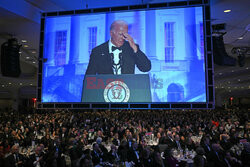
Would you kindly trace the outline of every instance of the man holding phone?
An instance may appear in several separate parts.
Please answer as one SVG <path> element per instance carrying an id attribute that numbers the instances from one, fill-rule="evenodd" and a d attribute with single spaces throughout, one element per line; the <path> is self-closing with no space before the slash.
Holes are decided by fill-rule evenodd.
<path id="1" fill-rule="evenodd" d="M 117 20 L 112 23 L 110 29 L 110 33 L 111 39 L 108 41 L 94 48 L 91 53 L 89 63 L 86 71 L 86 75 L 105 74 L 113 74 L 117 75 L 124 74 L 135 74 L 135 64 L 139 70 L 143 72 L 148 72 L 151 68 L 151 62 L 144 53 L 140 50 L 139 45 L 135 44 L 134 40 L 128 33 L 128 25 L 125 21 Z"/>

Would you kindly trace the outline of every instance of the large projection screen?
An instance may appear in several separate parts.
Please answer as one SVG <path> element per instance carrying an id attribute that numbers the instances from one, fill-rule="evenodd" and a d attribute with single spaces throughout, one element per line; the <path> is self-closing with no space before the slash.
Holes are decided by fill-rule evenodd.
<path id="1" fill-rule="evenodd" d="M 131 82 L 135 88 L 131 88 L 130 93 L 134 93 L 132 89 L 139 89 L 142 83 L 148 82 L 145 87 L 141 88 L 146 90 L 140 90 L 142 96 L 149 96 L 143 92 L 149 92 L 150 96 L 147 100 L 141 102 L 140 94 L 131 102 L 135 103 L 156 104 L 184 104 L 188 104 L 186 108 L 192 108 L 192 104 L 204 104 L 202 108 L 209 108 L 207 105 L 213 103 L 213 88 L 209 88 L 209 84 L 214 85 L 208 78 L 209 72 L 208 61 L 207 57 L 208 53 L 206 45 L 207 40 L 206 28 L 210 27 L 206 25 L 204 6 L 198 5 L 196 6 L 187 6 L 175 8 L 162 8 L 116 11 L 100 12 L 92 12 L 81 14 L 72 14 L 49 16 L 49 13 L 43 19 L 42 36 L 42 58 L 40 63 L 39 74 L 41 87 L 38 90 L 41 104 L 54 104 L 52 108 L 57 104 L 66 104 L 70 108 L 75 104 L 104 103 L 93 96 L 91 101 L 83 101 L 87 96 L 92 95 L 83 93 L 84 86 L 87 75 L 86 71 L 90 62 L 90 57 L 96 54 L 100 54 L 91 61 L 100 62 L 95 64 L 97 72 L 91 73 L 91 77 L 97 76 L 102 79 L 107 75 L 116 75 L 112 72 L 102 72 L 111 64 L 106 64 L 105 53 L 110 53 L 111 25 L 114 21 L 124 21 L 127 25 L 128 34 L 132 37 L 138 48 L 147 58 L 151 65 L 146 71 L 141 69 L 141 65 L 136 63 L 143 58 L 133 59 L 132 72 L 127 73 L 122 69 L 118 75 L 124 76 L 130 74 L 127 79 L 134 78 Z M 95 79 L 91 83 L 95 89 L 99 89 L 108 85 L 105 81 L 97 82 L 101 80 Z M 149 80 L 136 82 L 137 76 L 147 76 Z M 124 54 L 121 60 L 126 63 L 126 51 L 122 50 Z M 113 101 L 115 102 L 130 103 L 130 101 Z M 113 62 L 117 61 L 114 56 L 110 58 Z M 126 44 L 130 46 L 129 42 L 124 42 L 123 46 Z M 115 93 L 112 89 L 113 96 L 116 97 Z M 128 68 L 126 65 L 121 68 Z M 110 108 L 110 104 L 109 106 L 103 108 Z M 128 103 L 128 108 L 131 108 Z"/>

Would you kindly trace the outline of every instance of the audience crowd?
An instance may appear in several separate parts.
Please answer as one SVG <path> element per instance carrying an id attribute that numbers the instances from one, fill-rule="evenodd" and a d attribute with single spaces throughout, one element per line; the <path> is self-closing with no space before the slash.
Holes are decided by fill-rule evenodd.
<path id="1" fill-rule="evenodd" d="M 250 133 L 249 110 L 229 109 L 217 109 L 215 110 L 117 110 L 112 110 L 84 111 L 80 112 L 64 110 L 58 111 L 35 111 L 31 113 L 18 113 L 10 110 L 0 111 L 0 166 L 13 167 L 64 167 L 119 166 L 164 167 L 186 166 L 195 167 L 250 167 L 250 143 L 249 145 Z"/>

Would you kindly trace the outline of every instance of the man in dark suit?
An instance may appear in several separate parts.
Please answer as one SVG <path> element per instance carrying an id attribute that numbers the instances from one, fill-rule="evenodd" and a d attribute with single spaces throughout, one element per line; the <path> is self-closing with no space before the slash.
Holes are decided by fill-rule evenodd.
<path id="1" fill-rule="evenodd" d="M 207 157 L 208 165 L 210 167 L 224 167 L 227 165 L 224 163 L 224 159 L 222 150 L 220 144 L 214 143 L 212 145 L 212 149 L 210 153 L 209 153 Z"/>
<path id="2" fill-rule="evenodd" d="M 108 153 L 108 158 L 110 163 L 114 164 L 115 162 L 120 160 L 120 158 L 118 154 L 118 152 L 116 146 L 112 144 L 111 147 L 111 149 Z"/>
<path id="3" fill-rule="evenodd" d="M 90 58 L 88 66 L 86 71 L 86 75 L 105 74 L 117 74 L 115 75 L 124 74 L 134 74 L 135 70 L 135 64 L 141 72 L 148 72 L 151 68 L 151 62 L 135 43 L 133 39 L 128 33 L 128 25 L 126 22 L 119 20 L 113 22 L 110 28 L 110 33 L 111 39 L 108 41 L 100 45 L 93 49 Z"/>
<path id="4" fill-rule="evenodd" d="M 117 133 L 115 133 L 114 138 L 112 141 L 112 142 L 115 146 L 119 146 L 120 145 L 119 134 Z"/>
<path id="5" fill-rule="evenodd" d="M 231 142 L 230 143 L 230 139 L 229 135 L 225 134 L 221 134 L 221 139 L 220 144 L 224 150 L 228 150 L 233 146 Z"/>
<path id="6" fill-rule="evenodd" d="M 131 163 L 131 160 L 135 165 L 136 166 L 141 166 L 140 157 L 140 153 L 138 149 L 138 145 L 135 141 L 132 146 L 133 147 L 129 149 L 128 154 L 128 159 Z"/>
<path id="7" fill-rule="evenodd" d="M 21 167 L 25 166 L 25 161 L 24 157 L 20 154 L 19 153 L 19 146 L 17 145 L 13 145 L 15 146 L 12 146 L 11 150 L 11 154 L 6 157 L 5 160 L 5 166 L 8 167 Z"/>
<path id="8" fill-rule="evenodd" d="M 182 150 L 180 149 L 184 150 L 185 149 L 185 145 L 184 144 L 180 139 L 179 135 L 175 135 L 175 139 L 173 145 L 173 147 L 179 149 L 177 150 Z"/>
<path id="9" fill-rule="evenodd" d="M 249 162 L 250 156 L 250 143 L 248 142 L 247 142 L 242 145 L 244 145 L 244 149 L 242 151 L 241 156 L 241 160 L 244 167 L 246 167 L 250 166 L 250 160 Z"/>
<path id="10" fill-rule="evenodd" d="M 203 138 L 202 142 L 202 146 L 205 152 L 206 157 L 212 150 L 212 146 L 211 148 L 209 136 L 208 136 L 204 138 Z"/>
<path id="11" fill-rule="evenodd" d="M 166 141 L 165 142 L 168 146 L 169 148 L 173 148 L 175 145 L 175 143 L 173 135 L 171 131 L 167 131 Z"/>
<path id="12" fill-rule="evenodd" d="M 92 159 L 94 166 L 95 166 L 101 163 L 103 159 L 103 153 L 99 147 L 100 146 L 96 143 L 94 143 L 93 146 L 93 151 L 91 153 Z"/>
<path id="13" fill-rule="evenodd" d="M 35 150 L 35 153 L 29 156 L 29 164 L 28 162 L 27 166 L 32 167 L 41 167 L 45 166 L 44 153 L 42 151 L 42 147 L 38 146 L 37 146 Z"/>
<path id="14" fill-rule="evenodd" d="M 231 155 L 230 151 L 226 151 L 225 153 L 224 162 L 225 166 L 228 167 L 238 167 L 242 166 L 240 161 L 234 157 L 232 156 Z"/>

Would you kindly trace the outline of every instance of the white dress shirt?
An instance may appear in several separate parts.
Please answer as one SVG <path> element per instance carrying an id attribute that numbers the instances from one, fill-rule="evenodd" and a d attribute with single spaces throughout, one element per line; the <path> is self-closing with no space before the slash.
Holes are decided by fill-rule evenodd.
<path id="1" fill-rule="evenodd" d="M 113 53 L 114 57 L 114 58 L 113 60 L 115 64 L 118 64 L 120 60 L 119 55 L 121 52 L 122 54 L 122 50 L 115 49 L 117 50 L 112 51 L 112 46 L 116 47 L 111 41 L 110 39 L 109 42 L 109 53 Z M 120 64 L 118 65 L 113 65 L 112 70 L 113 68 L 113 73 L 116 75 L 121 75 L 121 69 Z"/>

